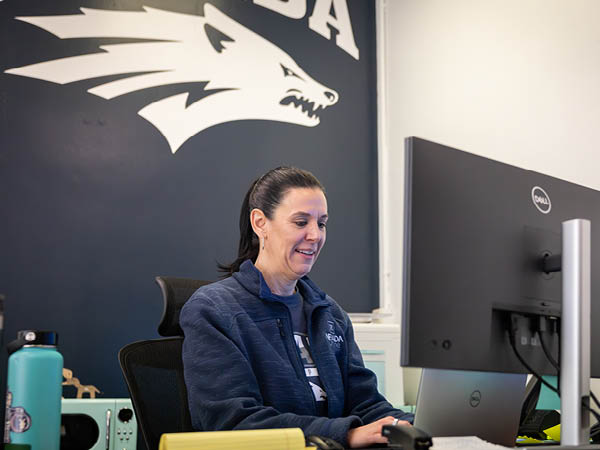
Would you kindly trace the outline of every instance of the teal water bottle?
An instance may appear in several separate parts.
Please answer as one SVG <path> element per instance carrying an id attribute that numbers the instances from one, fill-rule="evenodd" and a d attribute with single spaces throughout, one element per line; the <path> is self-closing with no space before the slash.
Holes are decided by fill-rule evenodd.
<path id="1" fill-rule="evenodd" d="M 4 444 L 28 444 L 32 450 L 59 450 L 60 439 L 62 379 L 63 358 L 57 349 L 57 333 L 50 331 L 23 330 L 18 332 L 16 341 L 11 342 L 7 346 L 9 352 L 4 435 Z"/>

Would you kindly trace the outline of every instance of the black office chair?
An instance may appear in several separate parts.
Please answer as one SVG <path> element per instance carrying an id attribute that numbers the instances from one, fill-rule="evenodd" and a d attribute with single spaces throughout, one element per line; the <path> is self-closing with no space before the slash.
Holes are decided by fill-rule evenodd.
<path id="1" fill-rule="evenodd" d="M 158 276 L 156 280 L 163 294 L 164 306 L 163 315 L 158 327 L 159 334 L 165 338 L 140 341 L 128 344 L 119 351 L 119 361 L 131 398 L 141 433 L 148 450 L 158 450 L 160 436 L 164 433 L 193 431 L 188 407 L 187 392 L 183 376 L 183 366 L 181 356 L 183 333 L 179 325 L 179 312 L 185 302 L 200 287 L 211 282 L 182 278 Z"/>

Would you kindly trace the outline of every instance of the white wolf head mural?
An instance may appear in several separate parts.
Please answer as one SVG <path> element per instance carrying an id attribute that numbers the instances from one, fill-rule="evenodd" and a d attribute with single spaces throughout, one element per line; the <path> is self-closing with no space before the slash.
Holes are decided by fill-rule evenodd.
<path id="1" fill-rule="evenodd" d="M 269 41 L 230 18 L 208 2 L 204 7 L 204 17 L 144 7 L 141 12 L 101 10 L 81 8 L 82 14 L 58 16 L 16 17 L 62 38 L 113 38 L 146 39 L 153 42 L 128 43 L 99 46 L 104 52 L 58 59 L 6 70 L 6 73 L 40 79 L 60 84 L 111 75 L 128 74 L 132 76 L 94 86 L 87 92 L 108 99 L 143 89 L 177 83 L 208 82 L 204 89 L 217 91 L 188 105 L 188 93 L 177 94 L 146 105 L 138 113 L 156 127 L 168 141 L 171 150 L 174 154 L 187 139 L 212 126 L 229 121 L 254 119 L 278 121 L 313 127 L 320 123 L 319 112 L 338 101 L 337 92 L 315 81 L 284 51 Z"/>

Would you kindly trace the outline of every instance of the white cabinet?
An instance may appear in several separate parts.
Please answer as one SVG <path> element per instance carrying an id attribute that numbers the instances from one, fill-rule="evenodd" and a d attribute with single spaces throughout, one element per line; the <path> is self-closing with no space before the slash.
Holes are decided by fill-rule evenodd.
<path id="1" fill-rule="evenodd" d="M 354 323 L 355 339 L 361 351 L 365 365 L 376 373 L 378 380 L 378 389 L 396 408 L 405 406 L 404 393 L 403 370 L 400 366 L 400 328 L 398 324 Z"/>

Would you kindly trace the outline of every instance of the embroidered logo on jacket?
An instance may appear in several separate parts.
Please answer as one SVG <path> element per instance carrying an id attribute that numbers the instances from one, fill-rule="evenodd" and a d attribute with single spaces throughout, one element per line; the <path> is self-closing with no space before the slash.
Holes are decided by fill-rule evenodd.
<path id="1" fill-rule="evenodd" d="M 334 345 L 336 348 L 340 348 L 341 344 L 345 341 L 341 335 L 337 335 L 335 331 L 335 326 L 334 322 L 330 321 L 328 321 L 328 330 L 325 334 L 326 338 L 330 344 L 330 345 Z"/>

